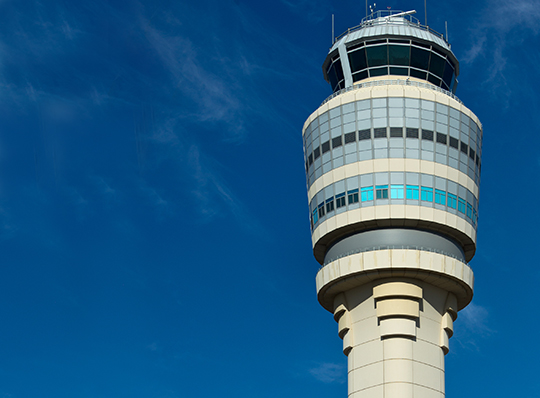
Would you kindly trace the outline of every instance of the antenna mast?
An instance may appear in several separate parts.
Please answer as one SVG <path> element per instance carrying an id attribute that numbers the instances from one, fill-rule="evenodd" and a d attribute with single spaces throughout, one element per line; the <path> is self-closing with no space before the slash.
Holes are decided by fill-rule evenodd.
<path id="1" fill-rule="evenodd" d="M 427 21 L 427 0 L 424 0 L 425 16 L 425 26 L 428 26 Z"/>
<path id="2" fill-rule="evenodd" d="M 332 43 L 333 45 L 335 40 L 334 29 L 334 14 L 332 14 Z"/>

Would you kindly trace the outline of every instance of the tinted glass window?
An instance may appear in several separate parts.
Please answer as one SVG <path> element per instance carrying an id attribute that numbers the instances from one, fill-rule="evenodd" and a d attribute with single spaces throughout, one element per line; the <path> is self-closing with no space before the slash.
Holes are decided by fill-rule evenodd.
<path id="1" fill-rule="evenodd" d="M 338 80 L 339 81 L 344 79 L 344 77 L 343 73 L 340 59 L 339 59 L 334 62 L 334 66 Z"/>
<path id="2" fill-rule="evenodd" d="M 387 133 L 386 128 L 375 128 L 374 131 L 374 138 L 385 138 L 387 137 Z"/>
<path id="3" fill-rule="evenodd" d="M 345 144 L 346 144 L 350 143 L 355 142 L 356 137 L 355 136 L 355 132 L 353 132 L 345 134 Z"/>
<path id="4" fill-rule="evenodd" d="M 411 66 L 421 69 L 426 70 L 428 70 L 429 62 L 430 52 L 425 50 L 414 47 L 411 47 Z"/>
<path id="5" fill-rule="evenodd" d="M 409 138 L 418 138 L 419 136 L 419 134 L 418 129 L 414 128 L 407 128 L 406 131 L 406 137 Z"/>
<path id="6" fill-rule="evenodd" d="M 434 74 L 440 77 L 443 77 L 443 73 L 445 65 L 445 59 L 442 58 L 435 54 L 432 54 L 430 64 L 429 71 Z"/>
<path id="7" fill-rule="evenodd" d="M 447 135 L 442 133 L 438 133 L 437 131 L 437 139 L 436 137 L 437 142 L 443 144 L 447 144 Z"/>
<path id="8" fill-rule="evenodd" d="M 338 81 L 335 70 L 334 65 L 332 63 L 327 71 L 327 75 L 330 82 L 330 84 L 333 90 L 335 90 L 338 83 Z"/>
<path id="9" fill-rule="evenodd" d="M 359 140 L 361 140 L 370 139 L 371 137 L 370 130 L 368 129 L 364 130 L 359 131 L 358 136 L 359 134 Z"/>
<path id="10" fill-rule="evenodd" d="M 367 66 L 365 55 L 365 50 L 364 48 L 360 49 L 360 50 L 352 52 L 348 54 L 349 59 L 352 73 L 353 73 L 362 69 L 365 69 Z"/>
<path id="11" fill-rule="evenodd" d="M 314 153 L 314 158 L 317 159 L 320 155 L 320 148 L 318 147 L 314 150 L 313 155 Z"/>
<path id="12" fill-rule="evenodd" d="M 391 129 L 390 127 L 390 137 L 403 137 L 403 133 L 402 128 L 396 128 L 392 127 Z"/>
<path id="13" fill-rule="evenodd" d="M 370 74 L 370 77 L 372 77 L 386 75 L 388 74 L 388 68 L 386 67 L 382 67 L 384 68 L 377 68 L 371 69 L 369 70 Z"/>
<path id="14" fill-rule="evenodd" d="M 422 130 L 422 139 L 425 140 L 433 141 L 433 131 L 427 130 Z"/>
<path id="15" fill-rule="evenodd" d="M 452 78 L 454 72 L 454 68 L 451 65 L 449 61 L 446 61 L 444 70 L 443 79 L 443 80 L 448 87 L 450 87 L 451 86 Z"/>
<path id="16" fill-rule="evenodd" d="M 450 146 L 456 149 L 458 149 L 458 145 L 459 141 L 455 138 L 454 137 L 450 137 L 450 143 L 449 141 Z"/>
<path id="17" fill-rule="evenodd" d="M 368 73 L 367 70 L 364 70 L 364 71 L 354 74 L 353 75 L 353 82 L 357 82 L 358 81 L 364 79 L 368 77 Z"/>
<path id="18" fill-rule="evenodd" d="M 377 66 L 388 65 L 387 49 L 387 45 L 380 45 L 382 46 L 366 47 L 367 54 L 368 66 L 372 67 Z"/>
<path id="19" fill-rule="evenodd" d="M 332 139 L 332 147 L 334 148 L 338 147 L 342 145 L 342 138 L 343 137 L 339 136 Z"/>
<path id="20" fill-rule="evenodd" d="M 463 154 L 468 154 L 468 145 L 462 142 L 461 143 L 461 152 L 465 153 Z"/>
<path id="21" fill-rule="evenodd" d="M 408 68 L 392 67 L 390 67 L 390 74 L 393 75 L 398 75 L 407 76 L 408 74 Z"/>
<path id="22" fill-rule="evenodd" d="M 330 142 L 328 141 L 322 144 L 322 149 L 323 153 L 325 153 L 329 151 L 330 149 Z"/>
<path id="23" fill-rule="evenodd" d="M 441 81 L 440 79 L 436 77 L 431 74 L 428 74 L 428 81 L 439 87 L 441 85 Z"/>
<path id="24" fill-rule="evenodd" d="M 425 80 L 426 80 L 426 72 L 419 71 L 414 69 L 411 69 L 410 72 L 410 76 L 419 78 Z"/>
<path id="25" fill-rule="evenodd" d="M 396 65 L 409 66 L 409 57 L 410 47 L 408 46 L 388 45 L 389 55 L 389 61 L 390 65 Z"/>

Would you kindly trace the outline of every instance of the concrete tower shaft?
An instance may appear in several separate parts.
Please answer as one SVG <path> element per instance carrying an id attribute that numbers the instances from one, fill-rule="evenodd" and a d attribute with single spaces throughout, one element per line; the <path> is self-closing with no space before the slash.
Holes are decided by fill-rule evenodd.
<path id="1" fill-rule="evenodd" d="M 481 121 L 454 95 L 459 71 L 458 61 L 442 36 L 421 25 L 411 17 L 395 17 L 390 12 L 371 16 L 339 38 L 332 47 L 323 65 L 323 73 L 334 92 L 304 123 L 303 134 L 306 172 L 314 257 L 323 265 L 316 277 L 319 303 L 334 315 L 349 365 L 349 397 L 444 397 L 444 361 L 457 313 L 471 301 L 473 294 L 473 273 L 468 264 L 476 250 L 482 133 Z"/>

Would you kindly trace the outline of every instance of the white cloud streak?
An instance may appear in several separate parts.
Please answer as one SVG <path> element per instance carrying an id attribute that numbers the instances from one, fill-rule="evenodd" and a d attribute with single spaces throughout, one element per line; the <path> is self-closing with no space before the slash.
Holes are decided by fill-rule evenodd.
<path id="1" fill-rule="evenodd" d="M 317 365 L 316 367 L 309 369 L 309 373 L 318 380 L 324 383 L 337 383 L 341 384 L 346 381 L 346 377 L 347 371 L 344 365 L 332 363 L 325 362 Z"/>

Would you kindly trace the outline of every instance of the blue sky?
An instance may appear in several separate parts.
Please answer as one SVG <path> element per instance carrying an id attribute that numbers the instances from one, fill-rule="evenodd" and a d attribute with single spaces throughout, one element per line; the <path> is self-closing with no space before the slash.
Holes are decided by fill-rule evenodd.
<path id="1" fill-rule="evenodd" d="M 358 24 L 365 12 L 364 1 L 280 0 L 271 2 L 234 0 L 166 1 L 1 1 L 0 11 L 0 271 L 0 398 L 53 397 L 346 397 L 346 361 L 332 316 L 317 304 L 314 279 L 319 264 L 312 258 L 301 137 L 302 123 L 331 92 L 320 69 L 331 42 L 331 14 L 336 14 L 336 34 Z M 447 395 L 454 397 L 538 397 L 536 332 L 540 325 L 537 314 L 539 213 L 540 134 L 539 129 L 540 1 L 480 1 L 428 2 L 428 25 L 441 32 L 448 20 L 450 43 L 462 66 L 457 94 L 483 121 L 484 139 L 478 251 L 471 264 L 477 276 L 473 303 L 459 315 L 447 360 Z M 420 21 L 424 18 L 422 1 L 387 1 L 378 8 L 417 9 Z"/>

